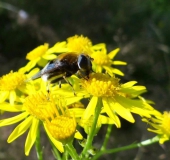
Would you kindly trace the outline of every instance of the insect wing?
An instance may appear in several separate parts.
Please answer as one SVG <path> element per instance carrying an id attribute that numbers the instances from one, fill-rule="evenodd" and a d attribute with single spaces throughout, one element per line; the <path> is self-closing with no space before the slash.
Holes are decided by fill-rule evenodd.
<path id="1" fill-rule="evenodd" d="M 53 62 L 55 61 L 50 61 L 41 71 L 41 75 L 48 73 L 50 73 L 57 69 L 57 66 L 59 66 L 58 63 L 55 63 L 59 61 L 57 61 Z"/>
<path id="2" fill-rule="evenodd" d="M 31 80 L 33 80 L 37 79 L 41 77 L 41 71 L 38 72 L 38 73 L 31 77 Z"/>
<path id="3" fill-rule="evenodd" d="M 57 69 L 57 65 L 58 67 L 59 65 L 58 61 L 49 61 L 51 62 L 47 63 L 45 67 L 40 71 L 33 76 L 32 75 L 31 80 L 34 80 L 39 78 L 46 74 L 49 74 L 55 71 L 56 70 L 59 70 L 60 67 Z"/>

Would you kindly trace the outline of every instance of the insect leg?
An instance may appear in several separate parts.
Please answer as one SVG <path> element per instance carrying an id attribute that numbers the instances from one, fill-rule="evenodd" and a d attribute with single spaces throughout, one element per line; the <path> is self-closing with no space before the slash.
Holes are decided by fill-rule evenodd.
<path id="1" fill-rule="evenodd" d="M 83 72 L 79 70 L 77 73 L 77 75 L 81 78 L 85 78 L 83 79 L 88 80 L 89 78 L 89 74 L 85 73 L 83 73 Z"/>
<path id="2" fill-rule="evenodd" d="M 47 81 L 46 89 L 48 94 L 50 93 L 50 83 L 51 82 Z"/>
<path id="3" fill-rule="evenodd" d="M 72 84 L 66 79 L 66 76 L 63 76 L 63 78 L 71 87 L 75 96 L 76 96 L 76 94 Z"/>
<path id="4" fill-rule="evenodd" d="M 58 82 L 59 88 L 61 88 L 61 81 Z"/>

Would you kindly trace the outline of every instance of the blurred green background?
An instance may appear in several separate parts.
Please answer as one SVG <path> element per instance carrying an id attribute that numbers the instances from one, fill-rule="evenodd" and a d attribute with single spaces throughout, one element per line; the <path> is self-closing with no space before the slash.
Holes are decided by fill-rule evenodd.
<path id="1" fill-rule="evenodd" d="M 91 39 L 94 44 L 103 42 L 107 44 L 108 51 L 112 50 L 118 47 L 121 49 L 116 59 L 125 61 L 129 64 L 127 66 L 119 67 L 126 75 L 122 78 L 122 82 L 133 80 L 137 80 L 141 85 L 145 85 L 148 90 L 144 97 L 153 100 L 155 103 L 154 107 L 160 111 L 170 110 L 169 100 L 170 96 L 170 0 L 127 0 L 129 1 L 121 0 L 52 0 L 0 0 L 0 76 L 7 73 L 11 70 L 15 71 L 26 64 L 25 56 L 30 51 L 36 47 L 47 42 L 52 46 L 58 41 L 66 40 L 67 37 L 74 36 L 75 34 L 87 36 Z M 146 132 L 148 125 L 141 123 L 140 117 L 136 116 L 136 123 L 132 125 L 122 120 L 122 128 L 118 129 L 114 128 L 109 145 L 110 148 L 126 145 L 138 141 L 144 140 L 154 136 L 154 134 Z M 126 151 L 112 155 L 105 155 L 100 160 L 109 160 L 113 159 L 118 160 L 143 160 L 148 159 L 153 160 L 169 159 L 170 155 L 170 148 L 169 141 L 162 146 L 158 144 L 139 149 L 135 149 L 130 151 Z M 0 160 L 25 160 L 29 159 L 36 160 L 35 150 L 33 148 L 29 157 L 25 157 L 24 152 L 24 147 L 25 135 L 15 141 L 11 144 L 7 144 L 6 140 L 13 127 L 0 128 Z M 54 159 L 51 153 L 50 146 L 44 137 L 41 142 L 44 144 L 45 159 L 52 160 Z M 102 141 L 106 128 L 103 126 L 99 133 L 94 145 L 98 147 Z"/>

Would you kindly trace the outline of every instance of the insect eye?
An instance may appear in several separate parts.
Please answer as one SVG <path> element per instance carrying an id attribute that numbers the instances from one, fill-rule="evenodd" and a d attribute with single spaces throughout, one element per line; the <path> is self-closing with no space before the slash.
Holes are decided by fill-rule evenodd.
<path id="1" fill-rule="evenodd" d="M 86 56 L 82 54 L 80 56 L 79 54 L 78 61 L 78 65 L 79 69 L 84 70 L 90 70 L 92 66 L 92 64 L 90 58 L 89 56 L 89 58 Z"/>

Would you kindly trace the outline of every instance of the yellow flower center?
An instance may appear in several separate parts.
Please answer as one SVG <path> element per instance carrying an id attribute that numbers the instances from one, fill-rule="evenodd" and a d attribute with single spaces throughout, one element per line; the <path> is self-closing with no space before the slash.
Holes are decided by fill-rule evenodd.
<path id="1" fill-rule="evenodd" d="M 26 76 L 22 73 L 16 72 L 11 71 L 9 74 L 5 75 L 0 78 L 0 91 L 9 91 L 14 90 L 21 86 L 24 82 L 26 80 Z"/>
<path id="2" fill-rule="evenodd" d="M 28 112 L 35 117 L 43 121 L 46 119 L 51 118 L 57 117 L 55 116 L 58 114 L 59 114 L 56 110 L 56 106 L 54 102 L 55 101 L 51 101 L 52 98 L 46 94 L 42 92 L 38 92 L 34 94 L 29 96 L 25 99 L 24 106 L 27 111 Z"/>
<path id="3" fill-rule="evenodd" d="M 70 115 L 68 108 L 65 106 L 65 102 L 60 98 L 60 99 L 50 95 L 47 96 L 45 93 L 41 92 L 38 92 L 34 94 L 27 97 L 24 103 L 24 107 L 25 107 L 27 112 L 28 112 L 35 117 L 43 121 L 52 136 L 63 143 L 65 143 L 69 140 L 73 138 L 76 131 L 76 122 L 75 117 Z"/>
<path id="4" fill-rule="evenodd" d="M 92 43 L 87 37 L 83 37 L 82 35 L 80 36 L 76 35 L 67 39 L 68 43 L 67 44 L 68 50 L 71 52 L 84 53 L 89 54 L 91 53 L 91 49 L 90 48 L 92 47 Z"/>
<path id="5" fill-rule="evenodd" d="M 163 133 L 168 134 L 166 135 L 170 136 L 170 112 L 164 112 L 163 117 L 162 123 L 162 127 Z"/>
<path id="6" fill-rule="evenodd" d="M 45 54 L 48 49 L 48 45 L 46 42 L 45 44 L 38 47 L 33 50 L 27 54 L 26 59 L 30 60 L 34 60 L 38 58 L 39 58 Z"/>
<path id="7" fill-rule="evenodd" d="M 76 122 L 74 117 L 66 116 L 59 116 L 55 118 L 50 121 L 47 121 L 46 125 L 49 131 L 54 138 L 59 141 L 63 143 L 66 143 L 73 139 L 74 135 L 76 131 Z"/>
<path id="8" fill-rule="evenodd" d="M 110 66 L 112 62 L 110 58 L 109 58 L 107 54 L 106 54 L 101 51 L 96 51 L 98 52 L 94 52 L 91 56 L 94 60 L 93 61 L 95 64 L 103 66 L 104 65 L 109 65 Z"/>
<path id="9" fill-rule="evenodd" d="M 95 74 L 91 74 L 88 80 L 82 80 L 82 85 L 87 91 L 89 93 L 94 96 L 101 97 L 112 97 L 116 95 L 117 94 L 118 94 L 120 86 L 119 85 L 119 79 L 118 79 L 114 77 L 109 77 L 108 75 L 100 73 L 93 73 Z"/>

